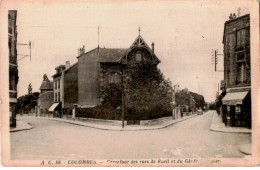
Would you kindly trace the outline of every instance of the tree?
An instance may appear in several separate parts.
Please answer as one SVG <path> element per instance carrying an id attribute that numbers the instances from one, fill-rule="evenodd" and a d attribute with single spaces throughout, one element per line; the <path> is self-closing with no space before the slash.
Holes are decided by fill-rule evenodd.
<path id="1" fill-rule="evenodd" d="M 179 105 L 186 105 L 190 106 L 190 102 L 191 98 L 190 92 L 187 90 L 184 89 L 179 91 L 175 94 L 176 100 L 176 104 Z"/>
<path id="2" fill-rule="evenodd" d="M 30 110 L 35 108 L 36 105 L 37 107 L 37 100 L 39 96 L 39 92 L 36 92 L 32 93 L 28 95 L 21 96 L 18 98 L 17 107 L 18 113 L 21 112 L 19 113 L 24 112 L 29 112 Z"/>
<path id="3" fill-rule="evenodd" d="M 163 75 L 156 65 L 149 62 L 147 63 L 142 63 L 138 64 L 136 69 L 132 70 L 128 83 L 127 81 L 127 88 L 125 91 L 125 100 L 126 114 L 126 118 L 131 119 L 150 119 L 171 115 L 171 108 L 170 104 L 172 97 L 172 90 L 170 81 L 165 79 Z"/>
<path id="4" fill-rule="evenodd" d="M 102 95 L 103 93 L 104 98 L 102 102 L 102 106 L 107 108 L 109 107 L 113 108 L 117 108 L 117 107 L 122 105 L 122 89 L 120 84 L 110 84 L 110 85 L 102 90 Z"/>
<path id="5" fill-rule="evenodd" d="M 28 94 L 29 96 L 32 92 L 32 87 L 31 82 L 28 86 Z"/>
<path id="6" fill-rule="evenodd" d="M 190 93 L 193 97 L 195 101 L 195 106 L 198 108 L 203 108 L 205 105 L 205 101 L 203 96 L 196 93 L 190 92 Z"/>
<path id="7" fill-rule="evenodd" d="M 102 99 L 101 105 L 98 109 L 104 109 L 103 114 L 112 114 L 120 112 L 121 115 L 122 103 L 122 92 L 124 89 L 125 117 L 126 120 L 133 119 L 140 120 L 157 118 L 171 115 L 171 108 L 170 103 L 172 99 L 172 92 L 171 83 L 169 79 L 166 80 L 161 72 L 157 67 L 157 66 L 149 62 L 144 64 L 144 62 L 138 64 L 134 69 L 126 70 L 130 72 L 125 73 L 123 82 L 114 83 L 112 83 L 108 86 L 106 86 L 100 90 L 100 95 Z"/>

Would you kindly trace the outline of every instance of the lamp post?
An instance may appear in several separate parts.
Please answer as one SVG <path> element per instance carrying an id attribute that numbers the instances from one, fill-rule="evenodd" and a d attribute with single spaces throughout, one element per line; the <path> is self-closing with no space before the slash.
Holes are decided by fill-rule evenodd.
<path id="1" fill-rule="evenodd" d="M 122 98 L 121 96 L 122 100 L 122 110 L 121 108 L 122 112 L 122 128 L 124 128 L 124 121 L 125 113 L 123 112 L 125 112 L 124 108 L 125 106 L 125 102 L 124 89 L 125 89 L 124 84 L 124 79 L 125 77 L 127 81 L 129 78 L 130 77 L 126 77 L 124 74 L 124 70 L 122 66 L 122 80 L 121 78 L 122 84 Z"/>
<path id="2" fill-rule="evenodd" d="M 176 91 L 178 90 L 179 84 L 175 84 L 173 87 L 172 100 L 171 104 L 172 108 L 172 119 L 176 119 L 176 109 L 175 111 L 176 103 Z"/>
<path id="3" fill-rule="evenodd" d="M 124 128 L 124 77 L 123 68 L 122 71 L 122 128 Z"/>

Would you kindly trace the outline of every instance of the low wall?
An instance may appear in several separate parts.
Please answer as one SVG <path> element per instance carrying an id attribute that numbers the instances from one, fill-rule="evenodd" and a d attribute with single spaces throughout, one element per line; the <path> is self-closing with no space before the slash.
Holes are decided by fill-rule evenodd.
<path id="1" fill-rule="evenodd" d="M 80 121 L 92 123 L 101 124 L 106 123 L 104 124 L 118 125 L 122 125 L 122 121 L 120 120 L 108 120 L 102 119 L 86 118 L 77 118 L 79 117 L 75 118 L 75 120 L 79 120 Z M 125 126 L 127 123 L 127 121 L 124 121 Z M 71 117 L 70 119 L 72 119 Z"/>
<path id="2" fill-rule="evenodd" d="M 156 119 L 148 120 L 142 120 L 140 121 L 140 125 L 154 125 L 159 124 L 166 121 L 171 120 L 172 120 L 172 116 L 168 116 L 170 117 L 164 117 Z M 192 112 L 183 112 L 183 117 L 189 116 L 192 115 Z M 180 119 L 179 117 L 175 120 Z"/>
<path id="3" fill-rule="evenodd" d="M 164 117 L 156 119 L 146 120 L 142 120 L 140 121 L 140 125 L 155 125 L 168 120 L 172 120 L 172 116 L 168 116 L 170 117 Z"/>
<path id="4" fill-rule="evenodd" d="M 189 116 L 193 114 L 192 112 L 183 112 L 183 116 Z"/>

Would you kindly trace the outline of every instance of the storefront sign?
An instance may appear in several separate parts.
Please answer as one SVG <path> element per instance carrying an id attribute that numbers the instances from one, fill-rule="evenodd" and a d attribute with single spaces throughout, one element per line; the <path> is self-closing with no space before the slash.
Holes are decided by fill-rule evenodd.
<path id="1" fill-rule="evenodd" d="M 228 101 L 223 101 L 223 104 L 227 105 L 231 105 L 242 104 L 242 100 L 230 100 Z"/>

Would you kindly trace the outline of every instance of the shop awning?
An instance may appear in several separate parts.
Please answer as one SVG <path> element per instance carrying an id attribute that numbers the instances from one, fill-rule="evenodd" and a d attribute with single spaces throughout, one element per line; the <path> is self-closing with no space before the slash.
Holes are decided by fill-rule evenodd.
<path id="1" fill-rule="evenodd" d="M 242 104 L 243 100 L 246 96 L 248 93 L 248 91 L 244 91 L 242 92 L 235 92 L 227 93 L 223 99 L 222 100 L 223 104 L 227 105 L 231 105 Z"/>
<path id="2" fill-rule="evenodd" d="M 52 112 L 57 108 L 60 103 L 56 103 L 52 104 L 52 105 L 49 109 L 48 111 Z"/>

